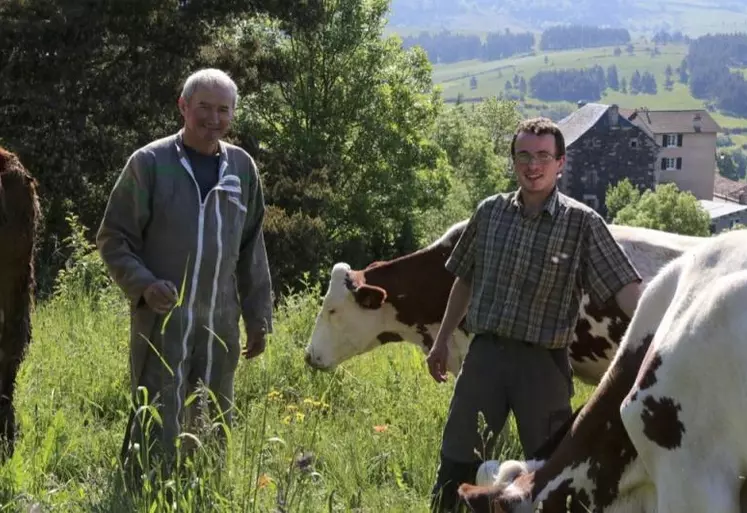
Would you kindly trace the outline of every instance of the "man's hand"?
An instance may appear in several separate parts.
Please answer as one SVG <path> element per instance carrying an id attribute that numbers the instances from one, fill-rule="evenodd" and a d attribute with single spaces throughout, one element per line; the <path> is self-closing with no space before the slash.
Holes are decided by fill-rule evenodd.
<path id="1" fill-rule="evenodd" d="M 247 329 L 247 340 L 245 350 L 241 352 L 245 359 L 249 360 L 259 355 L 264 352 L 266 344 L 265 333 L 264 329 Z"/>
<path id="2" fill-rule="evenodd" d="M 431 376 L 439 383 L 445 382 L 447 379 L 447 364 L 449 352 L 447 342 L 437 340 L 432 347 L 426 359 Z"/>
<path id="3" fill-rule="evenodd" d="M 176 303 L 178 299 L 178 295 L 176 287 L 172 282 L 165 280 L 160 280 L 147 287 L 143 293 L 143 297 L 147 305 L 156 313 L 163 314 L 167 313 Z"/>

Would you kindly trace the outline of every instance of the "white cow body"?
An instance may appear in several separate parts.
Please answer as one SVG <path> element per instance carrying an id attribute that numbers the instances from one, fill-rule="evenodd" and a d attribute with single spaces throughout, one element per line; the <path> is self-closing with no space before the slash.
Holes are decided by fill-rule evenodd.
<path id="1" fill-rule="evenodd" d="M 488 462 L 479 475 L 500 475 L 490 490 L 463 486 L 462 494 L 477 504 L 474 511 L 489 511 L 477 501 L 488 497 L 506 512 L 532 511 L 544 500 L 543 513 L 566 511 L 558 506 L 566 495 L 572 497 L 571 511 L 601 511 L 619 513 L 737 513 L 747 510 L 742 485 L 747 469 L 747 437 L 745 433 L 747 401 L 747 230 L 714 237 L 669 264 L 647 287 L 618 352 L 594 395 L 580 412 L 572 427 L 547 458 L 518 473 L 513 470 L 522 464 L 508 461 L 496 469 L 496 462 Z"/>

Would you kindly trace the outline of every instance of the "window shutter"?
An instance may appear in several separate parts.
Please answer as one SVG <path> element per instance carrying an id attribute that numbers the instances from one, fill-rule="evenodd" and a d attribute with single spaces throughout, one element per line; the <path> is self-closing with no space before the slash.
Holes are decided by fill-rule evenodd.
<path id="1" fill-rule="evenodd" d="M 661 170 L 665 170 L 666 168 L 666 160 L 667 159 L 663 158 L 661 160 L 661 167 L 660 165 Z"/>
<path id="2" fill-rule="evenodd" d="M 682 170 L 682 158 L 680 157 L 679 156 L 676 160 L 676 169 L 680 170 L 681 168 Z"/>
<path id="3" fill-rule="evenodd" d="M 677 146 L 680 147 L 682 146 L 683 140 L 683 134 L 678 134 L 677 139 Z"/>

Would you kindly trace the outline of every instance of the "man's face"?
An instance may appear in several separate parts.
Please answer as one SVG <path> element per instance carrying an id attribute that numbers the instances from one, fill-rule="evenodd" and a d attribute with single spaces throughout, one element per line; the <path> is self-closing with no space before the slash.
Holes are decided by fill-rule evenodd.
<path id="1" fill-rule="evenodd" d="M 565 162 L 565 156 L 556 159 L 557 154 L 554 134 L 537 135 L 529 132 L 521 132 L 516 139 L 514 157 L 514 165 L 518 181 L 522 189 L 530 193 L 549 193 L 555 185 L 560 171 Z"/>
<path id="2" fill-rule="evenodd" d="M 179 107 L 185 122 L 185 129 L 198 139 L 206 143 L 215 143 L 227 133 L 233 118 L 234 111 L 232 94 L 229 89 L 221 86 L 213 86 L 211 87 L 198 87 L 187 102 L 184 98 L 179 98 Z"/>

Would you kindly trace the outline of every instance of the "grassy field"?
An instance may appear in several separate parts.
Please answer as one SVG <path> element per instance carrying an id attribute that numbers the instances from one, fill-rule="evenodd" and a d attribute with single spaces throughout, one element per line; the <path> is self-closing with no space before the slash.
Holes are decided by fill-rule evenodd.
<path id="1" fill-rule="evenodd" d="M 633 37 L 650 36 L 663 28 L 671 32 L 678 30 L 692 38 L 711 33 L 725 33 L 743 31 L 747 24 L 747 10 L 742 2 L 705 0 L 627 0 L 625 11 L 629 16 L 612 15 L 604 12 L 604 2 L 599 4 L 599 13 L 589 13 L 584 18 L 586 24 L 620 26 L 627 28 Z M 534 13 L 531 18 L 520 12 L 514 12 L 508 2 L 492 1 L 494 2 L 462 2 L 439 16 L 424 15 L 422 19 L 415 17 L 404 24 L 389 26 L 388 30 L 397 31 L 427 30 L 434 32 L 445 28 L 453 31 L 462 30 L 475 32 L 502 31 L 507 28 L 514 32 L 531 31 L 540 31 L 547 26 L 578 19 L 573 11 L 577 3 L 566 1 L 552 2 L 553 6 L 563 5 L 564 9 L 552 16 L 542 12 L 548 6 L 547 2 L 527 0 L 522 1 L 522 11 Z M 401 3 L 415 3 L 410 0 L 393 0 L 391 4 L 395 12 Z M 438 2 L 431 1 L 425 4 L 438 11 Z"/>
<path id="2" fill-rule="evenodd" d="M 668 96 L 681 104 L 685 104 L 696 105 L 702 104 L 689 96 L 686 87 L 678 88 L 668 94 L 663 87 L 666 66 L 670 65 L 673 70 L 677 68 L 687 53 L 687 47 L 683 45 L 666 45 L 660 47 L 660 55 L 653 57 L 644 49 L 651 45 L 638 43 L 635 47 L 634 55 L 628 55 L 625 51 L 618 57 L 614 56 L 614 47 L 552 52 L 539 52 L 535 55 L 486 62 L 478 61 L 465 61 L 457 63 L 433 66 L 433 81 L 442 87 L 445 98 L 455 98 L 460 94 L 465 98 L 492 96 L 502 93 L 507 80 L 513 81 L 515 74 L 528 80 L 539 71 L 566 68 L 577 69 L 599 65 L 606 69 L 613 64 L 617 66 L 619 78 L 625 77 L 628 82 L 636 69 L 642 73 L 647 71 L 655 75 L 662 97 Z M 470 80 L 473 75 L 477 78 L 477 89 L 470 89 Z"/>
<path id="3" fill-rule="evenodd" d="M 655 110 L 704 108 L 704 102 L 691 96 L 687 85 L 679 83 L 675 72 L 675 84 L 670 92 L 664 88 L 666 66 L 670 65 L 675 71 L 687 53 L 687 46 L 674 44 L 659 46 L 660 54 L 653 58 L 648 51 L 651 45 L 638 42 L 632 55 L 624 51 L 620 56 L 614 57 L 614 47 L 554 52 L 541 52 L 534 55 L 487 62 L 474 60 L 442 65 L 433 65 L 433 82 L 440 87 L 445 99 L 452 101 L 460 95 L 467 100 L 495 96 L 504 92 L 506 80 L 513 82 L 515 76 L 523 77 L 528 82 L 532 76 L 542 70 L 569 68 L 577 69 L 599 65 L 606 69 L 613 64 L 617 66 L 619 79 L 624 77 L 629 84 L 631 76 L 636 69 L 642 73 L 648 71 L 655 76 L 657 83 L 656 95 L 644 94 L 627 94 L 610 89 L 606 90 L 599 102 L 610 104 L 615 103 L 624 108 L 648 107 Z M 527 96 L 522 105 L 531 112 L 537 106 L 562 106 L 568 111 L 575 109 L 575 105 L 568 102 L 549 102 Z M 723 128 L 747 127 L 747 119 L 729 116 L 719 113 L 710 113 Z M 731 135 L 735 148 L 747 143 L 747 135 Z M 477 87 L 472 89 L 469 82 L 473 76 L 477 79 Z"/>
<path id="4" fill-rule="evenodd" d="M 303 362 L 303 349 L 312 328 L 321 293 L 316 287 L 288 296 L 278 308 L 275 334 L 270 335 L 267 352 L 253 362 L 240 361 L 236 383 L 237 422 L 229 439 L 225 467 L 211 462 L 214 455 L 207 441 L 195 462 L 184 467 L 176 480 L 159 480 L 136 497 L 123 493 L 117 459 L 127 415 L 127 344 L 129 319 L 124 300 L 110 291 L 95 299 L 85 295 L 73 284 L 58 298 L 38 305 L 33 317 L 34 337 L 19 378 L 16 403 L 21 435 L 13 458 L 0 466 L 0 511 L 77 512 L 165 511 L 167 490 L 181 511 L 281 512 L 359 511 L 426 512 L 430 487 L 435 475 L 440 438 L 454 379 L 438 386 L 427 373 L 423 355 L 410 344 L 390 344 L 342 365 L 335 373 L 312 372 Z M 517 438 L 510 425 L 500 449 L 504 458 L 520 456 Z M 589 388 L 578 383 L 575 405 L 588 396 Z"/>

